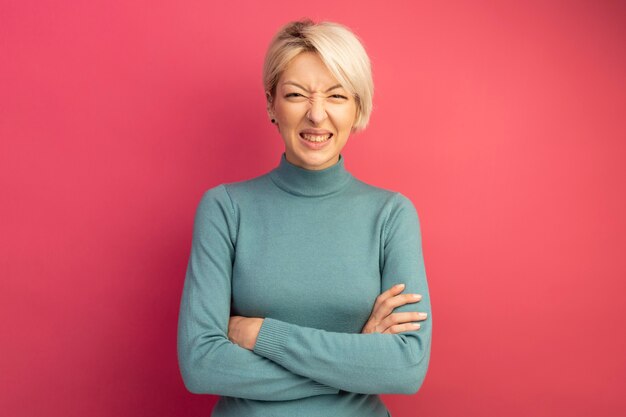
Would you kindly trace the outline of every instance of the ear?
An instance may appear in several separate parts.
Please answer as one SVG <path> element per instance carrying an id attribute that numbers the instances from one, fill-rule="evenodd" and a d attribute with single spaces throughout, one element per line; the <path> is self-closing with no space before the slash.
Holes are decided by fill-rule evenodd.
<path id="1" fill-rule="evenodd" d="M 266 98 L 267 106 L 266 108 L 269 120 L 273 123 L 278 127 L 278 122 L 276 118 L 274 103 L 274 99 L 269 91 L 266 91 Z"/>
<path id="2" fill-rule="evenodd" d="M 272 96 L 270 92 L 266 90 L 265 95 L 266 93 L 266 109 L 269 117 L 272 118 L 274 117 L 274 101 Z"/>
<path id="3" fill-rule="evenodd" d="M 273 109 L 273 98 L 271 94 L 271 92 L 267 91 L 265 93 L 268 110 L 271 109 Z"/>

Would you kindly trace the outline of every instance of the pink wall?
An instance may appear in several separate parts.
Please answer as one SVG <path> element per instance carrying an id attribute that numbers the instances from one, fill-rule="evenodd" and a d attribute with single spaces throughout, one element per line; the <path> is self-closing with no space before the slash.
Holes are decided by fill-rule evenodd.
<path id="1" fill-rule="evenodd" d="M 99 1 L 1 1 L 0 6 L 0 323 L 0 408 L 6 416 L 208 416 L 217 397 L 192 395 L 185 390 L 177 368 L 175 339 L 178 307 L 190 244 L 194 211 L 203 191 L 222 182 L 251 178 L 277 166 L 282 142 L 265 115 L 261 76 L 262 58 L 271 36 L 282 23 L 302 16 L 338 21 L 354 29 L 363 40 L 373 62 L 376 92 L 370 129 L 352 138 L 344 151 L 347 169 L 366 182 L 403 192 L 414 201 L 422 221 L 425 258 L 436 322 L 430 371 L 423 387 L 416 396 L 384 395 L 393 416 L 626 416 L 625 212 L 626 8 L 618 1 L 398 2 L 384 9 L 379 2 L 265 2 L 119 2 Z"/>

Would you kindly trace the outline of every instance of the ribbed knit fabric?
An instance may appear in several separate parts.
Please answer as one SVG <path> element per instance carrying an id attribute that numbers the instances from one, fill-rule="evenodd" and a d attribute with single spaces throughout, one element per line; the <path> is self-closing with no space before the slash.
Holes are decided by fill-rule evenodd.
<path id="1" fill-rule="evenodd" d="M 378 393 L 414 394 L 421 388 L 429 365 L 432 330 L 432 313 L 423 259 L 418 215 L 412 202 L 402 194 L 366 184 L 346 171 L 343 154 L 335 165 L 317 171 L 304 169 L 288 162 L 283 152 L 278 166 L 265 174 L 249 180 L 218 185 L 204 192 L 196 211 L 191 249 L 180 308 L 178 335 L 178 357 L 184 382 L 189 392 L 221 395 L 210 416 L 217 417 L 385 417 L 389 414 Z M 398 283 L 406 283 L 405 293 L 421 293 L 422 301 L 397 307 L 394 312 L 428 312 L 419 330 L 394 334 L 361 334 L 379 294 Z M 228 340 L 228 322 L 231 315 L 264 318 L 253 352 Z"/>

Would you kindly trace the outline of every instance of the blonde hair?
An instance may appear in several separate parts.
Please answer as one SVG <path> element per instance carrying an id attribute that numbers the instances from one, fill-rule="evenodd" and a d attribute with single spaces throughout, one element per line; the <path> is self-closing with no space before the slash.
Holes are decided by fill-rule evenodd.
<path id="1" fill-rule="evenodd" d="M 292 59 L 303 52 L 316 52 L 328 69 L 344 88 L 348 90 L 354 97 L 357 105 L 358 115 L 353 126 L 353 131 L 364 130 L 368 123 L 372 109 L 372 103 L 374 88 L 370 60 L 359 38 L 348 28 L 340 24 L 326 21 L 315 23 L 307 17 L 298 21 L 290 22 L 282 26 L 272 39 L 267 51 L 263 67 L 263 83 L 266 92 L 274 99 L 277 84 L 282 73 Z"/>

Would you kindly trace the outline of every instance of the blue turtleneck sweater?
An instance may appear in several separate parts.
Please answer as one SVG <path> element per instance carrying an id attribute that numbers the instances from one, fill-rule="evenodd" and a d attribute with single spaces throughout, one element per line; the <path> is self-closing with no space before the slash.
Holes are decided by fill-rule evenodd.
<path id="1" fill-rule="evenodd" d="M 221 184 L 204 192 L 196 211 L 191 248 L 180 308 L 178 336 L 178 355 L 183 380 L 189 392 L 221 395 L 212 413 L 212 417 L 349 417 L 384 417 L 390 415 L 378 394 L 414 394 L 421 388 L 429 364 L 432 328 L 432 312 L 423 259 L 418 215 L 411 201 L 402 194 L 366 184 L 353 176 L 345 168 L 342 154 L 336 164 L 321 170 L 308 170 L 287 162 L 284 152 L 277 167 L 263 175 L 244 181 Z M 404 293 L 417 293 L 423 296 L 421 301 L 397 307 L 394 312 L 427 312 L 428 317 L 418 330 L 393 334 L 360 334 L 371 313 L 377 296 L 397 283 L 406 283 Z M 248 350 L 228 340 L 228 322 L 231 315 L 264 318 L 254 349 Z"/>

